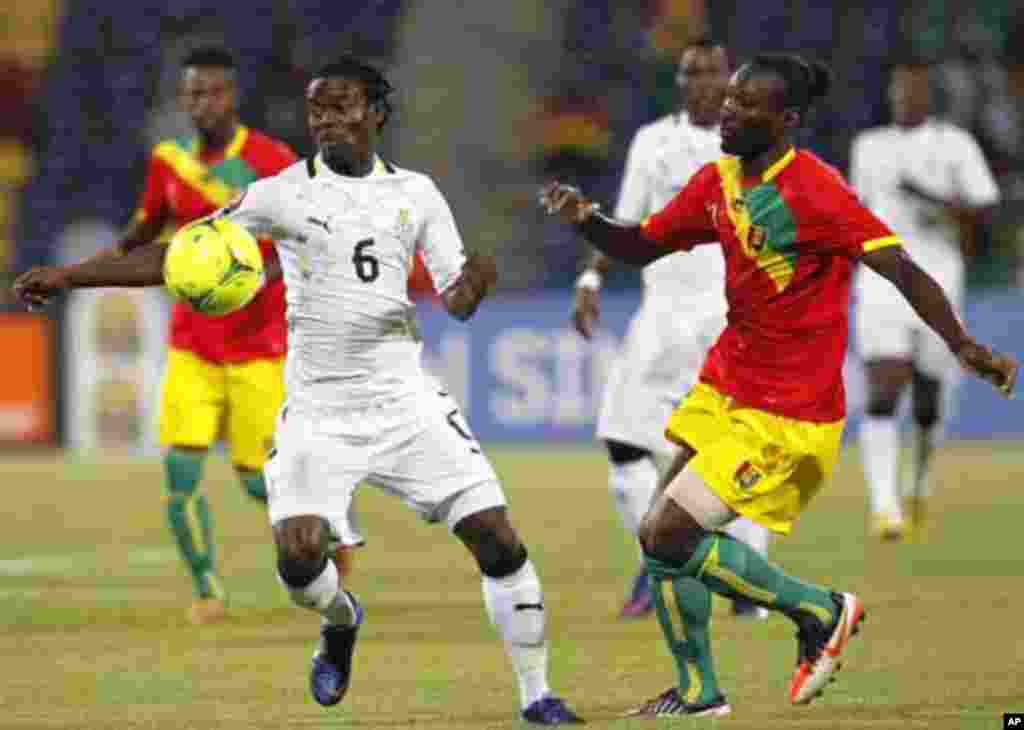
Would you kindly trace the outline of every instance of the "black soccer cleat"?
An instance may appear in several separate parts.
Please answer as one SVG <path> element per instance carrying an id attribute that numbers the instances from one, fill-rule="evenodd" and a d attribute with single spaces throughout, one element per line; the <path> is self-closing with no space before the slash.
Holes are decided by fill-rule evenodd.
<path id="1" fill-rule="evenodd" d="M 722 717 L 731 713 L 731 708 L 724 696 L 719 695 L 704 703 L 687 703 L 676 687 L 672 687 L 653 699 L 636 708 L 627 711 L 624 716 L 631 717 L 678 717 L 682 716 L 697 717 Z"/>

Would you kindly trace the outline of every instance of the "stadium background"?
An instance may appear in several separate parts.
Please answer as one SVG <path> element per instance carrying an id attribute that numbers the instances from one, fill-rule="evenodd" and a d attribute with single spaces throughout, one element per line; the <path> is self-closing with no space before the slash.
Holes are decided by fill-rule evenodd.
<path id="1" fill-rule="evenodd" d="M 907 49 L 934 58 L 942 111 L 978 136 L 1005 197 L 970 266 L 968 318 L 976 337 L 1024 357 L 1024 267 L 1024 13 L 1015 2 L 740 0 L 517 0 L 513 2 L 339 0 L 137 0 L 131 3 L 42 0 L 1 0 L 0 27 L 0 351 L 5 353 L 0 393 L 0 482 L 15 491 L 1 520 L 0 595 L 7 617 L 0 651 L 22 665 L 27 679 L 0 702 L 0 728 L 35 727 L 34 702 L 54 703 L 48 727 L 135 727 L 132 713 L 146 707 L 156 728 L 179 719 L 169 705 L 203 701 L 199 686 L 160 675 L 136 692 L 112 683 L 72 693 L 102 649 L 69 664 L 66 689 L 45 690 L 48 667 L 32 665 L 30 644 L 57 626 L 110 627 L 140 660 L 150 641 L 129 631 L 184 631 L 164 614 L 188 593 L 168 552 L 158 508 L 159 465 L 150 459 L 154 408 L 168 305 L 161 291 L 94 291 L 63 299 L 39 314 L 27 314 L 10 299 L 7 283 L 28 265 L 76 259 L 112 242 L 132 214 L 150 145 L 188 127 L 173 105 L 177 60 L 201 41 L 223 42 L 241 58 L 242 119 L 309 152 L 300 109 L 304 73 L 344 50 L 385 66 L 397 87 L 397 112 L 387 136 L 388 153 L 398 164 L 430 172 L 449 198 L 468 244 L 495 253 L 502 273 L 501 289 L 469 327 L 448 321 L 429 299 L 421 303 L 430 366 L 444 375 L 488 447 L 548 562 L 548 590 L 564 590 L 557 609 L 575 622 L 579 644 L 554 656 L 582 688 L 590 665 L 606 661 L 588 642 L 609 641 L 619 657 L 640 645 L 657 653 L 655 632 L 627 626 L 611 640 L 607 622 L 592 626 L 573 602 L 582 593 L 613 606 L 632 557 L 613 525 L 602 456 L 590 440 L 602 373 L 638 295 L 639 277 L 623 270 L 610 279 L 605 306 L 606 330 L 594 345 L 582 342 L 567 325 L 569 290 L 584 248 L 538 214 L 534 201 L 539 182 L 558 174 L 607 201 L 614 199 L 629 139 L 638 127 L 675 107 L 674 70 L 680 46 L 705 28 L 741 59 L 758 50 L 797 51 L 829 62 L 838 77 L 834 92 L 815 114 L 801 142 L 845 171 L 850 140 L 857 131 L 886 121 L 887 61 Z M 1023 505 L 1013 487 L 1023 472 L 1015 440 L 1024 437 L 1019 405 L 1002 402 L 979 383 L 966 383 L 958 395 L 951 435 L 969 439 L 940 459 L 949 516 L 938 528 L 951 542 L 906 562 L 870 552 L 859 517 L 865 502 L 856 461 L 846 467 L 814 520 L 779 553 L 806 566 L 810 577 L 866 579 L 865 564 L 884 565 L 869 582 L 878 601 L 900 607 L 907 588 L 954 613 L 920 623 L 916 612 L 897 613 L 887 654 L 866 662 L 877 674 L 841 702 L 858 727 L 995 727 L 995 711 L 1019 710 L 1024 646 L 1004 634 L 1022 573 L 1016 559 L 994 560 Z M 228 557 L 226 570 L 236 573 L 236 603 L 277 625 L 291 617 L 267 576 L 264 533 L 232 492 L 230 473 L 216 469 L 213 490 L 241 516 L 224 509 L 223 537 L 264 559 Z M 789 633 L 740 660 L 726 649 L 721 663 L 739 665 L 760 727 L 825 727 L 827 715 L 791 724 L 781 703 L 760 698 L 766 682 L 753 667 L 769 656 L 791 663 Z M 971 712 L 951 715 L 943 697 L 963 697 L 985 652 L 1002 652 L 998 674 Z M 250 626 L 243 638 L 215 634 L 214 644 L 182 644 L 181 672 L 200 671 L 221 661 L 217 641 L 259 644 L 265 634 Z M 398 566 L 424 560 L 408 547 L 364 558 L 385 591 L 403 580 Z M 992 607 L 990 637 L 961 631 L 955 598 L 970 593 Z M 367 498 L 372 538 L 421 527 L 407 521 L 389 527 L 395 508 Z M 607 563 L 559 564 L 589 540 L 609 545 Z M 480 618 L 473 585 L 452 594 L 472 637 Z M 504 676 L 483 628 L 477 675 Z M 256 689 L 283 697 L 279 711 L 305 702 L 289 674 L 285 689 L 257 683 Z M 965 679 L 936 659 L 931 632 L 941 633 Z M 289 665 L 306 660 L 305 635 L 282 637 Z M 888 683 L 893 666 L 918 683 L 897 701 Z M 463 727 L 454 720 L 436 720 L 430 694 L 416 695 L 429 727 Z M 431 618 L 395 607 L 390 619 L 412 615 L 408 636 L 423 636 Z M 869 723 L 861 708 L 881 698 L 900 711 Z M 487 727 L 500 727 L 485 691 L 475 702 Z M 855 419 L 860 393 L 856 360 L 850 359 L 851 405 Z M 588 520 L 570 539 L 558 526 L 562 515 Z M 367 711 L 382 719 L 399 697 L 388 695 Z M 840 544 L 846 551 L 830 563 L 813 546 Z M 404 587 L 404 598 L 435 589 L 427 578 Z M 568 488 L 586 483 L 593 493 L 581 508 Z M 105 709 L 78 716 L 73 694 Z M 599 687 L 607 713 L 625 698 Z M 924 654 L 936 662 L 928 669 L 910 662 Z M 437 560 L 462 560 L 446 545 Z M 265 723 L 287 721 L 268 707 Z M 746 635 L 726 626 L 723 641 Z M 111 496 L 90 499 L 92 484 Z M 123 594 L 102 593 L 111 579 Z"/>

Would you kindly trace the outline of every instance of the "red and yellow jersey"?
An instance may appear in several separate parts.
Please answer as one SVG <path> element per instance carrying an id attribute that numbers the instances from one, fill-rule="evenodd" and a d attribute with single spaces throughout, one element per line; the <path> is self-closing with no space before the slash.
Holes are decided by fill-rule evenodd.
<path id="1" fill-rule="evenodd" d="M 201 148 L 198 137 L 169 140 L 157 144 L 150 157 L 145 188 L 137 215 L 142 218 L 167 219 L 175 229 L 226 205 L 253 180 L 274 175 L 295 161 L 296 156 L 288 146 L 259 132 L 240 125 L 228 147 L 211 154 Z M 183 303 L 175 304 L 170 329 L 170 345 L 175 348 L 190 351 L 208 361 L 218 363 L 282 357 L 286 348 L 284 283 L 279 279 L 268 284 L 249 305 L 237 312 L 221 317 L 205 316 Z M 270 241 L 260 241 L 265 258 L 277 256 Z"/>
<path id="2" fill-rule="evenodd" d="M 641 228 L 646 238 L 686 250 L 698 244 L 720 242 L 726 263 L 726 292 L 729 306 L 727 326 L 705 360 L 700 379 L 742 404 L 790 418 L 823 423 L 838 421 L 846 415 L 842 368 L 847 347 L 849 294 L 856 260 L 866 252 L 901 243 L 888 227 L 863 206 L 837 171 L 806 150 L 791 150 L 759 178 L 743 178 L 740 160 L 729 155 L 703 167 L 664 209 L 645 220 Z"/>

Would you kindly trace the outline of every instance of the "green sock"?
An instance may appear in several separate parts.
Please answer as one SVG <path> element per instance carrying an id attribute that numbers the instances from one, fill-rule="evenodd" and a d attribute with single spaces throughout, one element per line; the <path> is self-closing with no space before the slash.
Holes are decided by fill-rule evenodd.
<path id="1" fill-rule="evenodd" d="M 267 501 L 267 490 L 262 470 L 253 471 L 237 469 L 237 473 L 247 494 L 254 499 L 266 503 Z"/>
<path id="2" fill-rule="evenodd" d="M 164 458 L 167 477 L 167 491 L 166 508 L 169 525 L 174 535 L 182 558 L 191 574 L 195 592 L 201 598 L 222 597 L 222 593 L 214 571 L 214 557 L 212 519 L 206 497 L 197 490 L 205 454 L 170 448 Z"/>
<path id="3" fill-rule="evenodd" d="M 766 560 L 758 551 L 726 534 L 711 533 L 701 543 L 684 568 L 685 573 L 698 579 L 713 592 L 733 599 L 740 598 L 749 600 L 764 607 L 782 612 L 798 623 L 812 616 L 827 627 L 834 623 L 836 610 L 830 591 L 790 576 Z"/>
<path id="4" fill-rule="evenodd" d="M 644 556 L 651 580 L 651 589 L 660 626 L 677 665 L 680 692 L 686 703 L 697 704 L 709 702 L 722 694 L 714 670 L 710 644 L 709 627 L 712 603 L 710 591 L 699 581 L 685 574 L 682 568 L 669 565 L 649 556 Z M 673 621 L 672 609 L 667 599 L 670 588 L 674 597 L 679 621 Z"/>

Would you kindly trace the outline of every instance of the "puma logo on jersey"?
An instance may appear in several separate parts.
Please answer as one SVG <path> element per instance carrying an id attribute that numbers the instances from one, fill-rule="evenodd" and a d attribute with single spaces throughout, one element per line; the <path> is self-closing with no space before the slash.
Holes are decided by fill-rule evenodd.
<path id="1" fill-rule="evenodd" d="M 327 233 L 331 232 L 327 222 L 316 218 L 311 217 L 307 217 L 306 221 L 324 229 Z"/>

